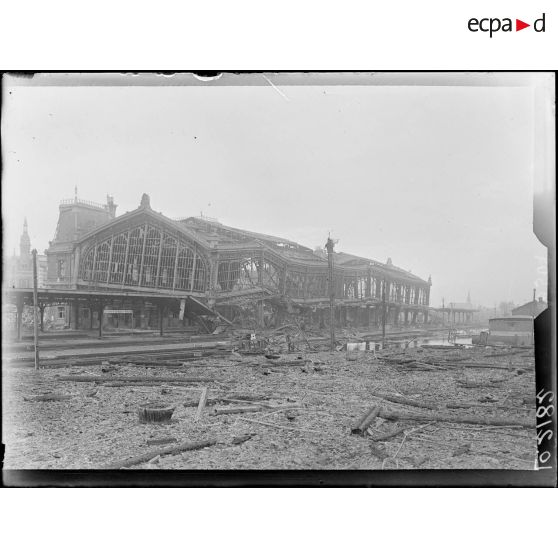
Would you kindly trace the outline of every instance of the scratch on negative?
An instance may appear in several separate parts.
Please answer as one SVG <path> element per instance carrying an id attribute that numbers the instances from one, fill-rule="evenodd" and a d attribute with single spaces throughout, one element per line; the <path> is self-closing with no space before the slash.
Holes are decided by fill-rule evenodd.
<path id="1" fill-rule="evenodd" d="M 285 100 L 290 101 L 290 100 L 287 95 L 282 92 L 279 88 L 275 86 L 269 78 L 263 74 L 262 73 L 263 78 L 271 85 L 273 89 L 279 93 Z"/>

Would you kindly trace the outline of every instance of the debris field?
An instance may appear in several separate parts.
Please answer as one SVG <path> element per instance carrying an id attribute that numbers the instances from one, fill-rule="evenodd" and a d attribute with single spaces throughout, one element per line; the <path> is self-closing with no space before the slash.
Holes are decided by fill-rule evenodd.
<path id="1" fill-rule="evenodd" d="M 351 353 L 339 351 L 301 352 L 277 355 L 228 353 L 226 357 L 208 357 L 179 365 L 168 363 L 144 365 L 126 363 L 34 369 L 4 367 L 3 409 L 5 469 L 309 469 L 360 470 L 415 469 L 534 469 L 536 458 L 535 399 L 535 368 L 532 348 L 456 347 L 387 349 L 378 353 L 359 351 L 354 360 L 347 360 Z"/>

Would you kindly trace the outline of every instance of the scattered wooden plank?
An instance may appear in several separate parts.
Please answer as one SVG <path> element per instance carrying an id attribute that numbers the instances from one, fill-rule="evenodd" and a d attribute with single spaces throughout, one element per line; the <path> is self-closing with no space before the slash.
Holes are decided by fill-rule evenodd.
<path id="1" fill-rule="evenodd" d="M 251 402 L 252 405 L 256 405 L 261 406 L 270 407 L 270 403 L 264 402 L 259 400 L 255 398 L 253 400 L 239 399 L 235 399 L 227 398 L 221 397 L 223 398 L 217 398 L 215 401 L 227 403 L 246 403 Z"/>
<path id="2" fill-rule="evenodd" d="M 149 362 L 142 362 L 138 361 L 128 363 L 136 367 L 149 368 L 161 368 L 184 369 L 182 362 L 178 363 L 173 363 L 155 362 L 157 361 Z"/>
<path id="3" fill-rule="evenodd" d="M 417 407 L 422 408 L 426 408 L 432 410 L 437 410 L 438 406 L 432 403 L 428 403 L 414 400 L 404 397 L 395 395 L 385 394 L 377 394 L 377 396 L 389 401 L 396 403 Z"/>
<path id="4" fill-rule="evenodd" d="M 231 399 L 222 399 L 225 400 L 229 400 L 233 401 L 237 400 L 248 401 L 255 401 L 266 400 L 270 399 L 270 396 L 266 395 L 251 394 L 235 393 L 229 393 L 226 397 Z"/>
<path id="5" fill-rule="evenodd" d="M 365 413 L 351 428 L 351 434 L 355 434 L 364 435 L 366 431 L 370 425 L 378 415 L 380 411 L 380 406 L 374 406 Z"/>
<path id="6" fill-rule="evenodd" d="M 165 437 L 163 438 L 158 438 L 147 440 L 147 445 L 161 445 L 165 444 L 176 443 L 177 439 L 173 437 Z"/>
<path id="7" fill-rule="evenodd" d="M 372 436 L 372 441 L 377 442 L 387 440 L 396 436 L 404 432 L 408 427 L 400 427 L 402 428 L 397 428 L 393 430 L 392 431 L 382 435 L 376 435 Z"/>
<path id="8" fill-rule="evenodd" d="M 235 414 L 249 412 L 257 412 L 263 410 L 261 406 L 257 406 L 251 405 L 252 406 L 224 407 L 217 408 L 213 411 L 215 415 L 231 414 Z"/>
<path id="9" fill-rule="evenodd" d="M 195 418 L 194 417 L 194 422 L 198 422 L 200 419 L 204 409 L 206 405 L 208 394 L 208 388 L 204 387 L 202 390 L 200 397 L 198 406 Z"/>
<path id="10" fill-rule="evenodd" d="M 459 362 L 454 365 L 450 362 L 447 362 L 446 365 L 456 368 L 473 368 L 492 369 L 509 370 L 511 366 L 506 366 L 489 364 L 485 363 L 465 362 Z"/>
<path id="11" fill-rule="evenodd" d="M 413 358 L 404 358 L 406 359 L 397 358 L 383 357 L 379 356 L 377 359 L 390 364 L 408 365 L 417 363 L 417 360 Z"/>
<path id="12" fill-rule="evenodd" d="M 525 428 L 535 428 L 535 420 L 530 418 L 525 419 L 521 418 L 488 417 L 468 416 L 454 416 L 440 413 L 416 414 L 400 411 L 385 410 L 381 409 L 379 416 L 387 420 L 410 420 L 422 422 L 427 421 L 473 424 L 500 426 L 519 426 Z"/>
<path id="13" fill-rule="evenodd" d="M 183 404 L 184 407 L 198 407 L 199 405 L 199 399 L 193 399 L 191 400 L 185 401 Z M 212 406 L 220 402 L 222 400 L 218 399 L 210 399 L 208 398 L 206 402 L 205 406 Z"/>
<path id="14" fill-rule="evenodd" d="M 429 363 L 421 362 L 417 362 L 415 366 L 412 368 L 414 368 L 431 371 L 430 370 L 438 371 L 443 369 L 442 365 L 440 365 Z"/>
<path id="15" fill-rule="evenodd" d="M 488 383 L 472 382 L 457 380 L 457 383 L 459 387 L 470 389 L 481 388 L 492 388 L 496 387 L 496 385 L 492 383 Z"/>
<path id="16" fill-rule="evenodd" d="M 239 445 L 247 441 L 252 438 L 255 434 L 249 433 L 251 434 L 247 434 L 239 436 L 233 437 L 232 441 L 230 442 L 234 445 Z"/>
<path id="17" fill-rule="evenodd" d="M 471 448 L 471 442 L 462 444 L 452 451 L 452 456 L 454 457 L 462 455 L 470 452 Z"/>
<path id="18" fill-rule="evenodd" d="M 452 403 L 450 402 L 445 405 L 447 409 L 456 409 L 479 408 L 484 408 L 489 410 L 494 409 L 500 409 L 510 411 L 521 411 L 525 412 L 530 410 L 520 407 L 515 407 L 504 405 L 490 405 L 473 402 L 460 402 Z"/>
<path id="19" fill-rule="evenodd" d="M 253 423 L 267 426 L 281 429 L 298 431 L 310 433 L 317 433 L 321 434 L 322 432 L 318 430 L 306 429 L 284 426 L 276 424 L 266 422 L 253 419 L 249 419 L 244 417 L 239 417 L 239 420 L 242 420 Z"/>
<path id="20" fill-rule="evenodd" d="M 181 382 L 136 382 L 132 383 L 128 382 L 109 382 L 103 382 L 103 387 L 109 387 L 113 388 L 118 387 L 128 387 L 132 386 L 135 387 L 144 386 L 155 387 L 159 387 L 164 384 L 164 385 L 181 387 L 185 384 Z M 198 404 L 197 399 L 194 405 Z M 196 392 L 198 389 L 196 387 Z"/>
<path id="21" fill-rule="evenodd" d="M 178 445 L 161 448 L 142 454 L 138 456 L 114 462 L 101 467 L 103 469 L 119 469 L 125 467 L 129 467 L 143 463 L 157 456 L 169 455 L 182 453 L 187 451 L 191 451 L 214 445 L 218 442 L 214 439 L 193 442 L 186 442 Z"/>
<path id="22" fill-rule="evenodd" d="M 118 382 L 125 383 L 186 383 L 209 382 L 215 381 L 211 378 L 203 377 L 158 376 L 93 376 L 85 375 L 81 376 L 71 375 L 59 376 L 56 380 L 75 382 L 92 382 L 103 383 L 107 382 L 112 383 Z"/>
<path id="23" fill-rule="evenodd" d="M 52 394 L 47 394 L 43 395 L 39 395 L 25 396 L 23 397 L 24 401 L 32 402 L 35 401 L 47 402 L 52 401 L 62 401 L 71 399 L 73 397 L 72 395 Z"/>
<path id="24" fill-rule="evenodd" d="M 496 353 L 482 355 L 484 359 L 485 358 L 500 357 L 506 356 L 510 356 L 515 354 L 519 354 L 525 352 L 522 350 L 512 350 L 512 351 Z"/>
<path id="25" fill-rule="evenodd" d="M 296 367 L 305 366 L 307 360 L 299 359 L 296 360 L 284 361 L 275 361 L 272 363 L 256 363 L 252 365 L 256 366 L 260 366 L 264 368 L 273 368 L 283 366 L 287 366 Z"/>

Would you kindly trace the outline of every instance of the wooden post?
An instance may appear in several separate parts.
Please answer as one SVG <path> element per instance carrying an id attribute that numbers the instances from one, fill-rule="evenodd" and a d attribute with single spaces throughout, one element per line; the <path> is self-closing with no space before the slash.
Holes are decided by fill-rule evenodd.
<path id="1" fill-rule="evenodd" d="M 104 303 L 102 299 L 99 299 L 98 306 L 98 314 L 99 320 L 98 333 L 98 337 L 102 339 L 102 333 L 103 317 Z"/>
<path id="2" fill-rule="evenodd" d="M 18 296 L 16 304 L 17 314 L 16 327 L 17 337 L 17 341 L 21 341 L 21 333 L 22 317 L 24 306 L 23 296 Z"/>
<path id="3" fill-rule="evenodd" d="M 202 390 L 200 397 L 196 414 L 195 419 L 194 417 L 194 422 L 198 422 L 200 419 L 206 404 L 208 395 L 208 388 L 204 387 Z"/>
<path id="4" fill-rule="evenodd" d="M 78 301 L 75 301 L 72 306 L 74 317 L 74 329 L 78 331 L 79 325 L 79 310 L 80 310 Z"/>
<path id="5" fill-rule="evenodd" d="M 39 305 L 40 315 L 40 331 L 43 332 L 44 332 L 44 318 L 45 304 L 41 304 Z"/>
<path id="6" fill-rule="evenodd" d="M 334 273 L 333 250 L 334 242 L 329 236 L 326 245 L 328 257 L 328 275 L 330 306 L 330 350 L 334 352 L 335 346 L 335 296 Z"/>
<path id="7" fill-rule="evenodd" d="M 35 364 L 35 370 L 39 370 L 39 342 L 38 337 L 39 321 L 38 298 L 38 287 L 37 264 L 37 250 L 33 248 L 32 252 L 33 264 L 33 306 L 34 314 L 33 312 L 34 336 L 34 342 Z"/>
<path id="8" fill-rule="evenodd" d="M 164 306 L 163 304 L 158 304 L 159 324 L 160 336 L 163 336 L 164 334 L 163 314 Z"/>

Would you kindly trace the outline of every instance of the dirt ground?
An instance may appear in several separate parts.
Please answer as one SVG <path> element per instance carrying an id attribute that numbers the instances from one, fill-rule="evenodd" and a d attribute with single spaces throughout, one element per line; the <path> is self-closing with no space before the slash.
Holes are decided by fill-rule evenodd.
<path id="1" fill-rule="evenodd" d="M 362 352 L 357 361 L 349 361 L 345 352 L 298 353 L 281 355 L 278 360 L 233 354 L 226 358 L 200 360 L 178 369 L 121 365 L 104 372 L 97 366 L 33 370 L 12 368 L 3 370 L 3 429 L 6 448 L 4 467 L 10 469 L 93 469 L 109 467 L 115 462 L 150 452 L 151 457 L 131 468 L 168 469 L 534 469 L 536 457 L 534 357 L 531 351 L 476 347 L 447 350 L 416 349 L 385 351 L 378 355 Z M 416 421 L 375 419 L 363 435 L 351 434 L 351 428 L 374 404 L 393 412 L 419 413 L 428 417 Z M 138 408 L 149 401 L 175 407 L 170 423 L 144 424 L 138 421 Z M 110 384 L 114 376 L 161 376 L 177 378 L 202 377 L 203 382 L 176 384 L 167 380 L 150 385 Z M 532 421 L 534 427 L 500 426 L 459 423 L 462 417 L 503 418 Z M 215 440 L 215 445 L 176 454 L 165 454 L 163 450 L 178 443 Z M 242 402 L 246 396 L 260 398 L 258 411 L 217 415 L 215 410 L 253 405 L 254 401 Z M 386 395 L 402 396 L 411 401 L 433 404 L 435 410 L 385 400 Z M 197 423 L 194 419 L 202 387 L 208 387 L 208 403 Z M 64 375 L 102 376 L 102 383 L 62 381 Z M 48 394 L 72 396 L 59 401 L 36 401 L 33 397 Z M 385 441 L 373 441 L 377 437 L 401 427 L 406 430 Z M 434 412 L 453 416 L 456 423 L 427 418 Z M 472 404 L 467 408 L 450 408 L 452 403 Z"/>

